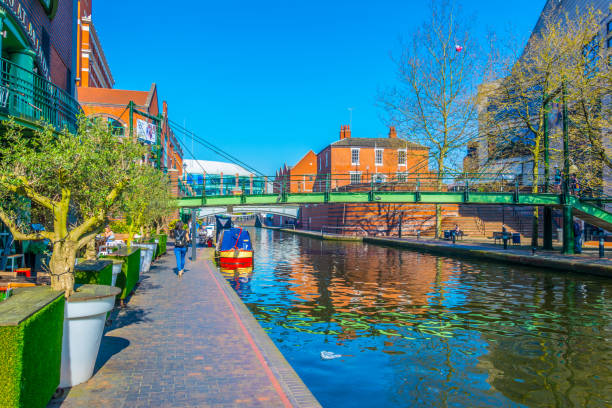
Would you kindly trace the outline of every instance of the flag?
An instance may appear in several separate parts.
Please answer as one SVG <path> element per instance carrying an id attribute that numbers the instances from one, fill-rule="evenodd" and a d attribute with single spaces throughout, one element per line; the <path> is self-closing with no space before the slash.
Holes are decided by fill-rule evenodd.
<path id="1" fill-rule="evenodd" d="M 459 45 L 455 45 L 456 52 L 461 52 L 463 49 L 463 47 Z"/>

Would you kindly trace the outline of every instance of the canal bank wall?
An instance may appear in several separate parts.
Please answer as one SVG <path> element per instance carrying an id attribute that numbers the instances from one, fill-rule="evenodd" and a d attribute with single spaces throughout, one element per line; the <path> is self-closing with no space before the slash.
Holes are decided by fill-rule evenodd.
<path id="1" fill-rule="evenodd" d="M 317 232 L 287 229 L 278 229 L 282 231 L 324 240 L 343 241 L 358 241 L 366 243 L 418 251 L 423 251 L 446 256 L 452 256 L 508 263 L 532 267 L 537 267 L 567 272 L 589 274 L 612 278 L 612 261 L 608 259 L 590 258 L 586 257 L 562 255 L 554 252 L 538 252 L 534 255 L 530 251 L 514 249 L 499 249 L 485 245 L 452 243 L 448 241 L 414 240 L 394 238 L 352 236 L 348 237 L 334 234 L 322 234 Z"/>

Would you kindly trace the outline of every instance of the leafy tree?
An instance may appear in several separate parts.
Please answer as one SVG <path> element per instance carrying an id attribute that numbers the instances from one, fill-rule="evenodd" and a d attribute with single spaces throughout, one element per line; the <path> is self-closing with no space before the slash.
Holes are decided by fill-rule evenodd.
<path id="1" fill-rule="evenodd" d="M 503 59 L 496 57 L 498 63 L 497 76 L 480 88 L 480 99 L 483 103 L 480 118 L 491 160 L 495 166 L 528 162 L 531 166 L 531 192 L 538 193 L 543 183 L 545 132 L 549 132 L 550 151 L 560 167 L 560 156 L 562 152 L 561 127 L 553 122 L 550 113 L 556 113 L 561 117 L 561 106 L 564 86 L 567 94 L 566 98 L 573 121 L 572 153 L 575 165 L 579 165 L 584 180 L 601 180 L 593 175 L 601 173 L 601 160 L 592 160 L 598 152 L 605 157 L 605 150 L 600 144 L 606 119 L 602 115 L 602 100 L 605 94 L 604 82 L 609 83 L 609 70 L 603 66 L 607 60 L 602 54 L 601 41 L 598 36 L 599 26 L 599 14 L 590 9 L 572 19 L 567 15 L 559 17 L 545 16 L 541 30 L 533 34 L 524 49 Z M 538 246 L 538 210 L 535 206 L 533 217 L 532 246 Z"/>
<path id="2" fill-rule="evenodd" d="M 168 177 L 157 169 L 147 166 L 143 166 L 128 188 L 126 192 L 129 199 L 122 202 L 121 211 L 126 220 L 128 237 L 127 242 L 128 246 L 131 245 L 135 233 L 140 232 L 142 236 L 152 228 L 159 229 L 166 221 L 168 216 L 175 211 L 171 189 Z"/>
<path id="3" fill-rule="evenodd" d="M 381 97 L 381 103 L 391 120 L 406 139 L 428 146 L 437 178 L 437 191 L 443 189 L 443 172 L 454 168 L 453 160 L 456 153 L 462 150 L 470 139 L 476 136 L 477 130 L 476 122 L 477 111 L 473 96 L 475 92 L 475 80 L 479 77 L 478 50 L 469 28 L 471 23 L 462 19 L 455 5 L 445 0 L 431 2 L 431 12 L 429 20 L 418 30 L 414 33 L 410 44 L 404 44 L 402 54 L 395 60 L 397 67 L 399 84 Z M 436 208 L 436 238 L 441 235 L 441 208 L 438 204 Z"/>
<path id="4" fill-rule="evenodd" d="M 137 141 L 115 136 L 104 122 L 80 117 L 77 135 L 64 130 L 58 133 L 48 126 L 29 134 L 10 120 L 6 124 L 0 147 L 0 220 L 6 225 L 17 240 L 28 240 L 46 238 L 52 242 L 53 250 L 49 265 L 52 287 L 57 290 L 65 290 L 67 297 L 72 293 L 74 284 L 74 268 L 77 251 L 94 238 L 102 229 L 111 213 L 117 209 L 119 203 L 125 196 L 126 189 L 141 169 L 140 162 L 145 152 L 143 147 Z M 24 211 L 31 207 L 31 211 L 46 227 L 46 231 L 32 234 L 24 217 Z"/>

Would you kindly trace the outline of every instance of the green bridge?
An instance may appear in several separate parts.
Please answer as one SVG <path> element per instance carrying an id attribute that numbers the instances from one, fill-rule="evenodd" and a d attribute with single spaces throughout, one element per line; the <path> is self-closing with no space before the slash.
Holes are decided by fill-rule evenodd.
<path id="1" fill-rule="evenodd" d="M 444 175 L 444 180 L 427 175 L 414 174 L 410 176 L 386 175 L 385 182 L 378 182 L 380 175 L 371 175 L 369 179 L 356 183 L 348 179 L 350 175 L 325 175 L 316 177 L 311 185 L 301 184 L 305 178 L 288 179 L 265 177 L 265 184 L 274 186 L 275 194 L 253 194 L 253 180 L 239 185 L 239 181 L 225 180 L 226 185 L 232 183 L 233 189 L 230 194 L 222 187 L 224 182 L 210 186 L 206 179 L 200 184 L 179 181 L 181 193 L 185 196 L 177 199 L 177 207 L 184 209 L 193 209 L 207 207 L 217 207 L 251 206 L 259 208 L 270 206 L 340 203 L 427 204 L 498 205 L 544 206 L 544 248 L 552 249 L 552 214 L 550 210 L 554 208 L 562 210 L 564 230 L 564 253 L 573 252 L 573 239 L 572 216 L 577 216 L 593 226 L 612 232 L 612 213 L 606 211 L 602 208 L 604 203 L 612 202 L 612 197 L 590 198 L 580 198 L 569 194 L 569 190 L 562 192 L 529 193 L 531 186 L 520 186 L 515 176 L 503 174 L 456 174 Z M 309 187 L 311 192 L 292 192 Z M 552 191 L 547 184 L 542 191 Z"/>

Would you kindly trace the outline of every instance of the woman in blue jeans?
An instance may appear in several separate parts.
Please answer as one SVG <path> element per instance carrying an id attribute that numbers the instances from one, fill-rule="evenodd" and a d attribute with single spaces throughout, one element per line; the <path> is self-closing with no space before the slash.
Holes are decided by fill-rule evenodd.
<path id="1" fill-rule="evenodd" d="M 174 229 L 172 232 L 175 242 L 174 251 L 176 259 L 178 272 L 178 276 L 181 277 L 184 271 L 185 263 L 185 257 L 187 252 L 189 240 L 189 232 L 185 230 L 182 221 L 177 221 Z"/>

